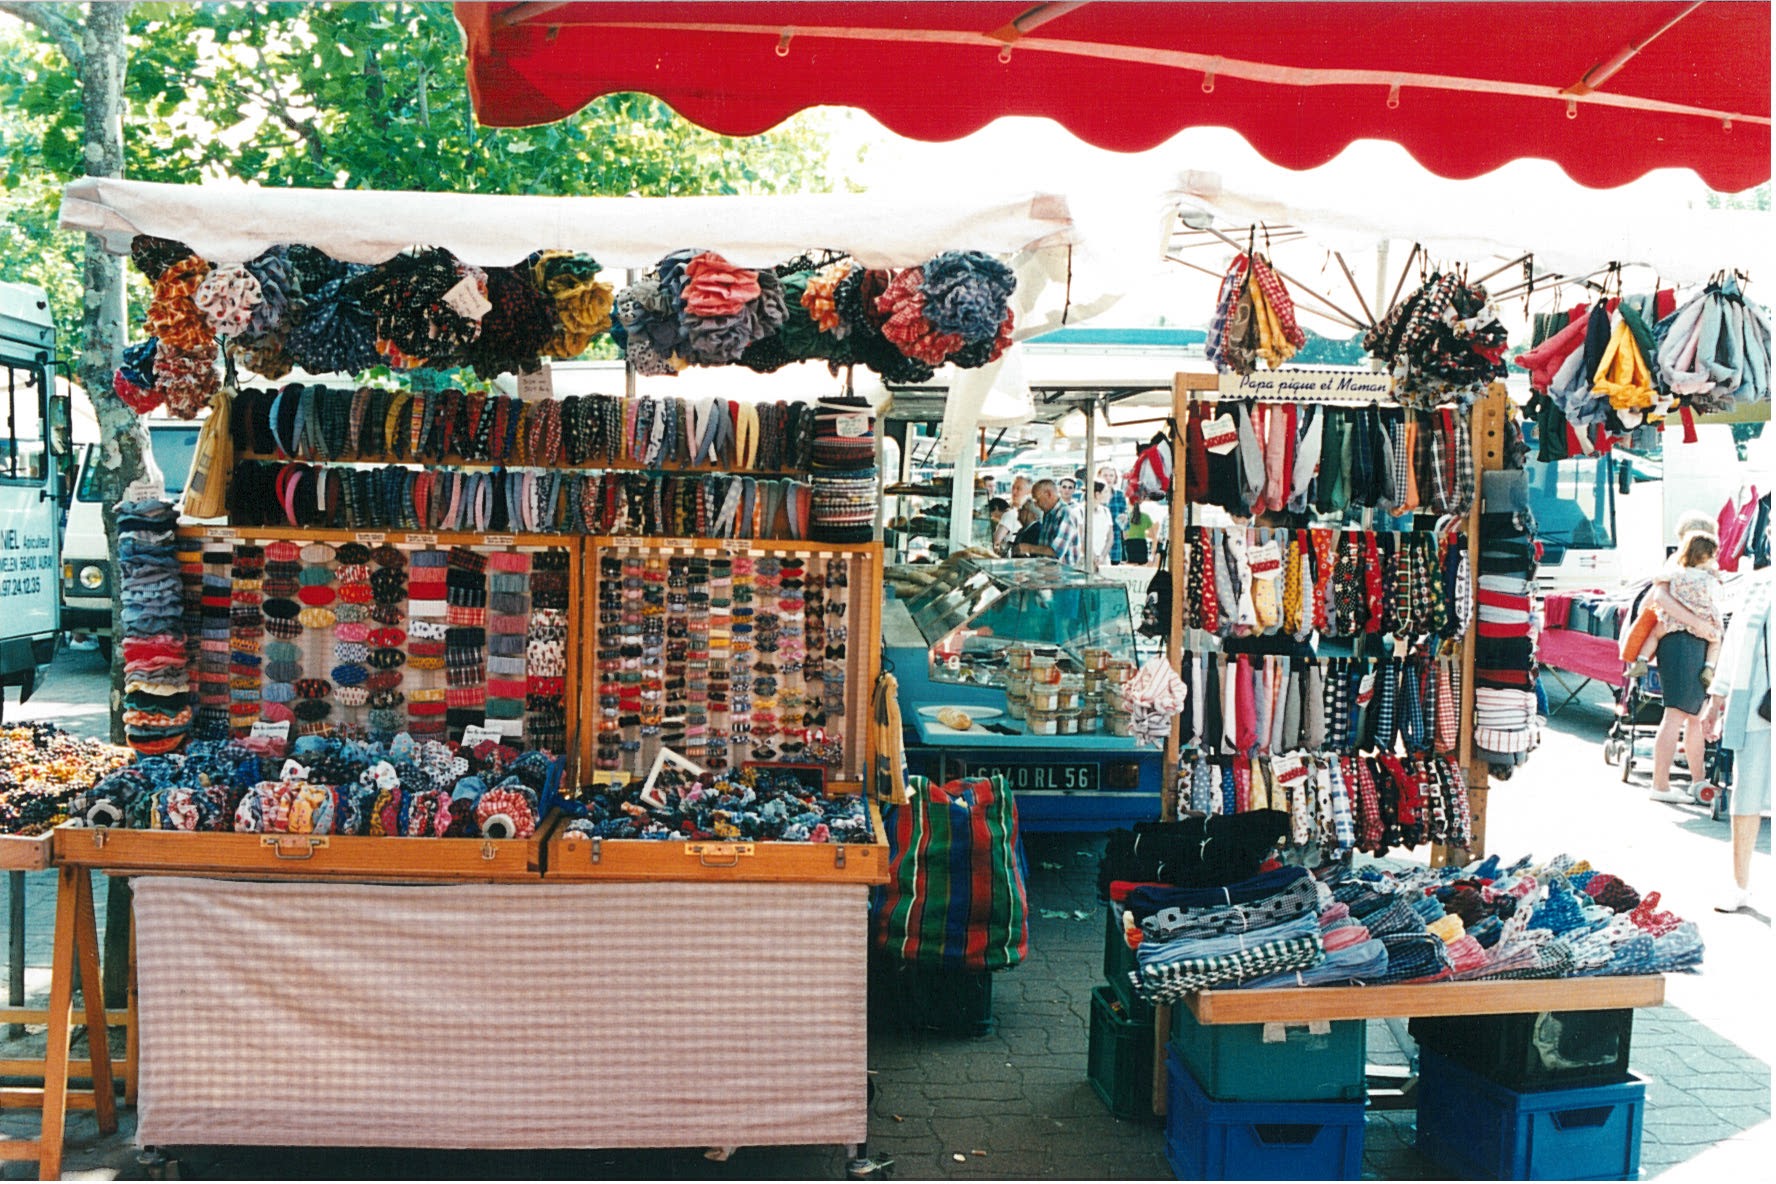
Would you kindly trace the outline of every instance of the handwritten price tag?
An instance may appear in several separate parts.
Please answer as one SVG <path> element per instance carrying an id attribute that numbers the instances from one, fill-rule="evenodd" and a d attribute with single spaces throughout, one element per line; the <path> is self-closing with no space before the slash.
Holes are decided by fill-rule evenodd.
<path id="1" fill-rule="evenodd" d="M 499 731 L 491 727 L 475 725 L 465 726 L 462 742 L 463 747 L 473 747 L 485 741 L 491 741 L 497 744 L 502 742 L 502 737 Z"/>
<path id="2" fill-rule="evenodd" d="M 1273 578 L 1280 572 L 1282 564 L 1278 545 L 1274 542 L 1268 542 L 1248 550 L 1248 560 L 1254 578 Z"/>
<path id="3" fill-rule="evenodd" d="M 290 721 L 274 721 L 258 720 L 251 727 L 251 737 L 256 739 L 267 737 L 279 740 L 287 740 L 290 728 Z"/>
<path id="4" fill-rule="evenodd" d="M 552 399 L 554 395 L 551 366 L 545 362 L 537 371 L 518 374 L 518 395 L 521 400 L 527 402 L 537 402 Z"/>
<path id="5" fill-rule="evenodd" d="M 1203 427 L 1204 444 L 1207 450 L 1218 455 L 1224 455 L 1233 451 L 1238 445 L 1238 431 L 1231 414 L 1223 414 L 1205 423 Z"/>

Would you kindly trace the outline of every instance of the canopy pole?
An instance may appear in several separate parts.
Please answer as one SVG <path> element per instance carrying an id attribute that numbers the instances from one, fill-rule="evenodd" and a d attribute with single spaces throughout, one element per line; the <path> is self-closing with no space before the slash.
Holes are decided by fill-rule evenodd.
<path id="1" fill-rule="evenodd" d="M 1474 282 L 1478 284 L 1483 284 L 1490 279 L 1533 258 L 1532 254 L 1524 254 L 1499 267 L 1483 276 Z"/>
<path id="2" fill-rule="evenodd" d="M 1366 328 L 1354 315 L 1331 301 L 1320 295 L 1309 286 L 1298 279 L 1276 267 L 1273 262 L 1270 267 L 1277 275 L 1293 284 L 1302 295 L 1310 297 L 1336 312 L 1351 326 L 1359 329 Z M 1245 246 L 1212 227 L 1208 227 L 1207 232 L 1214 235 L 1241 252 L 1245 250 Z"/>
<path id="3" fill-rule="evenodd" d="M 1373 314 L 1341 252 L 1336 250 L 1331 253 L 1340 266 L 1346 280 L 1364 313 L 1366 320 L 1364 328 L 1373 327 L 1375 319 Z"/>
<path id="4" fill-rule="evenodd" d="M 634 398 L 637 394 L 637 372 L 633 364 L 629 359 L 625 349 L 624 354 L 625 378 L 625 397 Z M 626 286 L 633 286 L 637 281 L 639 274 L 635 268 L 625 270 Z"/>
<path id="5" fill-rule="evenodd" d="M 1385 318 L 1397 305 L 1406 280 L 1416 259 L 1422 248 L 1420 244 L 1415 242 L 1412 249 L 1402 267 L 1400 275 L 1391 298 L 1382 313 Z"/>
<path id="6" fill-rule="evenodd" d="M 1095 575 L 1098 569 L 1096 532 L 1094 527 L 1096 502 L 1093 492 L 1093 485 L 1096 479 L 1096 420 L 1098 412 L 1099 395 L 1095 394 L 1084 404 L 1086 441 L 1085 473 L 1078 490 L 1083 502 L 1083 544 L 1082 567 L 1088 572 Z"/>

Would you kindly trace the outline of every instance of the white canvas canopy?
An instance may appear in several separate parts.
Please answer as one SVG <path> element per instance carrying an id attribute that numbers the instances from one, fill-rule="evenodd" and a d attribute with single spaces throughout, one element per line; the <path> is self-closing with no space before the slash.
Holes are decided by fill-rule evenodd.
<path id="1" fill-rule="evenodd" d="M 1416 170 L 1389 171 L 1361 190 L 1321 183 L 1312 174 L 1275 170 L 1252 186 L 1228 187 L 1216 172 L 1188 171 L 1179 175 L 1169 201 L 1184 213 L 1197 209 L 1214 216 L 1218 228 L 1244 241 L 1244 228 L 1256 225 L 1288 226 L 1305 233 L 1315 247 L 1344 252 L 1360 282 L 1367 279 L 1351 256 L 1373 253 L 1379 242 L 1393 241 L 1396 267 L 1415 242 L 1436 262 L 1455 264 L 1533 257 L 1538 271 L 1577 277 L 1591 275 L 1613 263 L 1646 267 L 1664 284 L 1700 284 L 1719 271 L 1735 268 L 1766 276 L 1776 255 L 1776 221 L 1765 211 L 1697 208 L 1687 201 L 1629 186 L 1609 191 L 1586 190 L 1571 184 L 1526 185 L 1521 176 L 1500 174 L 1454 182 Z"/>
<path id="2" fill-rule="evenodd" d="M 344 261 L 375 264 L 415 244 L 439 246 L 478 266 L 511 266 L 539 248 L 587 251 L 612 268 L 648 268 L 669 252 L 692 246 L 716 250 L 741 267 L 769 267 L 811 250 L 831 249 L 852 255 L 869 267 L 913 267 L 944 250 L 973 249 L 1009 256 L 1074 243 L 1076 234 L 1065 197 L 1030 192 L 971 203 L 936 197 L 881 198 L 869 195 L 815 195 L 684 197 L 560 197 L 255 187 L 232 181 L 189 186 L 87 177 L 65 187 L 61 227 L 100 235 L 112 253 L 127 253 L 131 237 L 146 233 L 182 242 L 213 262 L 242 262 L 279 243 L 305 243 Z"/>
<path id="3" fill-rule="evenodd" d="M 869 267 L 910 267 L 946 250 L 980 250 L 1007 258 L 1019 278 L 1013 301 L 1018 340 L 1090 318 L 1118 298 L 1104 253 L 1077 252 L 1085 242 L 1065 196 L 1039 191 L 968 200 L 934 193 L 685 197 L 554 197 L 253 187 L 236 181 L 186 186 L 88 177 L 65 187 L 60 219 L 63 229 L 94 233 L 115 253 L 128 253 L 131 238 L 142 233 L 182 242 L 214 262 L 242 262 L 279 243 L 304 243 L 345 261 L 376 264 L 415 244 L 441 246 L 476 266 L 510 266 L 539 248 L 589 252 L 608 268 L 649 268 L 669 252 L 692 246 L 716 251 L 742 267 L 768 267 L 813 250 L 842 251 Z M 965 441 L 1003 368 L 997 363 L 957 374 L 947 439 Z"/>

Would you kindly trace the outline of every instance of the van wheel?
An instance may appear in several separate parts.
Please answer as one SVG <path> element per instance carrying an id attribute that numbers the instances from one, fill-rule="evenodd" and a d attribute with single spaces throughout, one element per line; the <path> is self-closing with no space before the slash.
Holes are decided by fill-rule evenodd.
<path id="1" fill-rule="evenodd" d="M 101 635 L 96 638 L 98 652 L 107 667 L 111 664 L 113 652 L 113 638 L 108 635 Z"/>

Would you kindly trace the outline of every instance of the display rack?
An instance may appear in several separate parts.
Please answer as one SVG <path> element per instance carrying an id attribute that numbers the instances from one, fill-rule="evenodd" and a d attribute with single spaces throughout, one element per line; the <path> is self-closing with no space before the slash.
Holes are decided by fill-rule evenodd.
<path id="1" fill-rule="evenodd" d="M 752 540 L 659 537 L 643 538 L 597 536 L 587 539 L 582 560 L 577 667 L 589 675 L 579 681 L 579 717 L 586 722 L 600 720 L 597 687 L 600 666 L 596 656 L 597 614 L 603 586 L 599 563 L 604 557 L 632 555 L 662 561 L 720 557 L 795 557 L 811 562 L 842 561 L 846 571 L 844 620 L 847 633 L 843 663 L 844 708 L 837 732 L 843 743 L 842 759 L 825 770 L 828 792 L 861 793 L 868 756 L 868 697 L 880 665 L 880 650 L 875 641 L 880 632 L 882 548 L 880 543 L 832 543 L 807 540 Z M 625 754 L 618 769 L 601 768 L 595 753 L 596 725 L 581 727 L 577 737 L 579 783 L 637 777 L 646 774 L 663 743 L 655 736 L 631 735 L 634 750 Z M 737 748 L 734 755 L 744 757 L 746 750 Z M 695 760 L 696 752 L 680 753 Z"/>
<path id="2" fill-rule="evenodd" d="M 1471 994 L 1477 1008 L 1492 1000 L 1500 1011 L 1534 1011 L 1541 991 L 1523 991 L 1524 982 L 1476 984 L 1449 984 L 1432 987 L 1326 988 L 1290 990 L 1199 992 L 1189 997 L 1188 1005 L 1203 1023 L 1278 1022 L 1342 1017 L 1296 1014 L 1318 1008 L 1353 1011 L 1352 1017 L 1465 1013 Z M 1461 640 L 1461 694 L 1457 758 L 1466 772 L 1472 837 L 1466 850 L 1432 845 L 1431 866 L 1461 865 L 1484 855 L 1489 768 L 1473 756 L 1474 655 L 1477 630 L 1470 626 Z M 1474 496 L 1465 518 L 1470 578 L 1477 576 L 1483 472 L 1502 468 L 1507 395 L 1502 384 L 1494 383 L 1471 407 L 1469 419 L 1474 459 Z M 1169 539 L 1182 540 L 1190 511 L 1180 485 L 1187 469 L 1186 428 L 1200 401 L 1219 397 L 1221 379 L 1215 374 L 1179 373 L 1174 377 L 1172 430 L 1174 490 L 1169 506 Z M 1164 1113 L 1167 1096 L 1165 1042 L 1171 1029 L 1171 1004 L 1156 1007 L 1153 1097 L 1156 1112 Z M 1176 659 L 1184 653 L 1185 629 L 1183 589 L 1174 586 L 1166 652 Z M 1176 779 L 1167 775 L 1162 792 L 1162 818 L 1177 817 Z M 1165 747 L 1165 769 L 1176 769 L 1179 758 L 1179 727 L 1175 723 Z M 1380 395 L 1334 396 L 1315 399 L 1349 405 L 1378 401 Z M 1647 1003 L 1614 1004 L 1609 1006 L 1655 1005 L 1662 997 L 1662 979 L 1656 979 L 1658 996 Z M 1449 1007 L 1453 1011 L 1411 1011 L 1420 1006 Z M 1448 994 L 1419 994 L 1436 989 Z"/>

